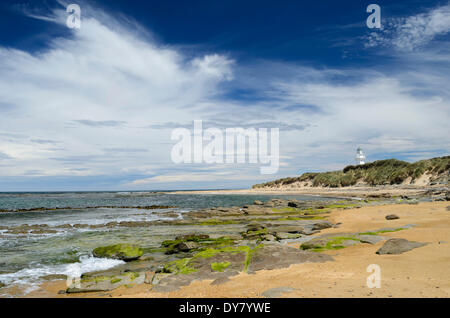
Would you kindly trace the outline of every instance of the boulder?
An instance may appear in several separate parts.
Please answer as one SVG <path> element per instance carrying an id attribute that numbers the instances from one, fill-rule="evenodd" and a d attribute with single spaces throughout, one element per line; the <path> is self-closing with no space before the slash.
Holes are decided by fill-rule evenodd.
<path id="1" fill-rule="evenodd" d="M 6 286 L 4 283 L 0 282 L 0 288 L 2 288 Z"/>
<path id="2" fill-rule="evenodd" d="M 252 203 L 255 205 L 263 205 L 264 203 L 263 202 L 259 200 L 256 200 Z"/>
<path id="3" fill-rule="evenodd" d="M 394 214 L 389 214 L 391 215 L 386 215 L 385 218 L 386 220 L 390 220 L 399 219 L 399 218 L 398 216 Z"/>
<path id="4" fill-rule="evenodd" d="M 177 244 L 173 247 L 173 248 L 178 251 L 183 252 L 187 252 L 198 248 L 202 245 L 198 243 L 193 241 L 184 241 Z"/>
<path id="5" fill-rule="evenodd" d="M 117 259 L 127 261 L 135 260 L 139 258 L 139 257 L 143 255 L 143 251 L 140 247 L 136 245 L 126 244 L 116 244 L 102 247 L 98 247 L 93 250 L 93 254 L 95 257 Z"/>
<path id="6" fill-rule="evenodd" d="M 300 207 L 301 203 L 297 200 L 291 200 L 288 202 L 288 206 L 291 207 Z"/>
<path id="7" fill-rule="evenodd" d="M 314 231 L 330 228 L 332 227 L 332 224 L 328 222 L 321 222 L 319 223 L 315 223 L 312 228 L 312 231 Z"/>
<path id="8" fill-rule="evenodd" d="M 261 238 L 262 241 L 276 241 L 276 237 L 274 235 L 270 234 L 264 234 L 266 235 L 262 235 Z"/>
<path id="9" fill-rule="evenodd" d="M 376 254 L 382 255 L 387 254 L 400 254 L 411 250 L 415 248 L 421 247 L 427 244 L 428 243 L 415 242 L 404 239 L 397 238 L 393 238 L 386 241 L 382 247 L 376 251 Z"/>
<path id="10" fill-rule="evenodd" d="M 260 231 L 265 229 L 266 227 L 263 225 L 256 223 L 252 223 L 247 225 L 247 232 Z"/>

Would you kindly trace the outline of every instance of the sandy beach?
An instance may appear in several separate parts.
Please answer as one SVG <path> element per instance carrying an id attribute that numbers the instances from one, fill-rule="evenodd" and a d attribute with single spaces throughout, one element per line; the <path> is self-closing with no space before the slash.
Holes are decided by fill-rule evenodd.
<path id="1" fill-rule="evenodd" d="M 322 252 L 333 256 L 334 262 L 293 264 L 288 268 L 258 271 L 254 274 L 241 273 L 220 285 L 211 285 L 211 280 L 196 281 L 175 291 L 163 293 L 152 291 L 151 285 L 147 284 L 119 288 L 109 292 L 74 294 L 59 294 L 57 292 L 66 288 L 65 281 L 46 282 L 40 289 L 29 294 L 28 297 L 199 297 L 450 297 L 450 222 L 448 202 L 424 202 L 417 204 L 400 204 L 362 207 L 357 209 L 333 210 L 328 219 L 340 226 L 323 230 L 321 234 L 367 231 L 388 227 L 398 227 L 413 224 L 411 228 L 401 231 L 382 234 L 389 238 L 403 238 L 411 241 L 426 242 L 425 246 L 397 255 L 378 255 L 374 253 L 383 245 L 383 241 L 373 245 L 360 244 L 336 250 Z M 367 277 L 371 274 L 365 271 L 370 264 L 378 264 L 381 270 L 381 288 L 368 288 L 366 284 Z M 386 220 L 385 215 L 394 213 L 400 218 L 395 220 Z M 294 248 L 298 248 L 299 244 L 289 244 Z"/>
<path id="2" fill-rule="evenodd" d="M 362 197 L 388 197 L 406 195 L 420 195 L 430 190 L 442 188 L 438 186 L 433 187 L 427 186 L 392 186 L 388 185 L 375 187 L 363 186 L 354 186 L 342 188 L 316 187 L 289 187 L 289 186 L 266 188 L 259 188 L 232 190 L 210 190 L 188 191 L 176 191 L 171 193 L 182 194 L 252 194 L 275 195 L 312 195 L 334 197 L 351 197 L 355 198 Z"/>

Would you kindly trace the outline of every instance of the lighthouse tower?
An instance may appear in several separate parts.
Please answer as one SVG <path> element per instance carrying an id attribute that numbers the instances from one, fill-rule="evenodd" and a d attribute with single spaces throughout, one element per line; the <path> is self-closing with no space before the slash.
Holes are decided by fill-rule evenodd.
<path id="1" fill-rule="evenodd" d="M 361 148 L 359 146 L 357 149 L 355 160 L 356 158 L 356 161 L 357 165 L 361 165 L 365 164 L 365 160 L 366 158 Z"/>

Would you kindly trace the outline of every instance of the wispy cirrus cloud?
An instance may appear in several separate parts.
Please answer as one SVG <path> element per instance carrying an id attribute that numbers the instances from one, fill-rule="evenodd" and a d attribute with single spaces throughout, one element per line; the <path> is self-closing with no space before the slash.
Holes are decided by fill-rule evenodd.
<path id="1" fill-rule="evenodd" d="M 394 18 L 388 18 L 383 20 L 382 29 L 379 31 L 371 32 L 366 38 L 367 42 L 365 46 L 370 47 L 378 46 L 393 47 L 400 50 L 409 51 L 425 45 L 437 37 L 446 34 L 450 32 L 450 2 L 449 4 L 430 9 L 426 12 L 406 17 Z"/>
<path id="2" fill-rule="evenodd" d="M 102 121 L 94 120 L 74 120 L 74 122 L 76 122 L 80 124 L 92 127 L 115 127 L 122 126 L 127 123 L 125 121 L 107 120 Z"/>

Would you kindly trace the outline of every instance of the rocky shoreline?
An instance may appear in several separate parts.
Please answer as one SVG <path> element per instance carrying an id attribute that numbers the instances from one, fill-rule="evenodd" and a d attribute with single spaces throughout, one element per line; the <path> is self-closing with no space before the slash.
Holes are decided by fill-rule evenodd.
<path id="1" fill-rule="evenodd" d="M 264 202 L 256 200 L 253 204 L 233 207 L 217 207 L 195 210 L 181 214 L 171 210 L 157 212 L 166 219 L 151 221 L 115 221 L 102 224 L 69 224 L 50 226 L 45 224 L 25 225 L 0 229 L 4 234 L 13 233 L 39 234 L 52 233 L 60 229 L 104 229 L 129 228 L 137 231 L 150 230 L 161 227 L 163 232 L 169 234 L 155 245 L 130 245 L 126 243 L 103 247 L 101 243 L 92 252 L 95 257 L 117 259 L 125 261 L 125 263 L 107 270 L 85 273 L 80 278 L 64 289 L 59 290 L 59 294 L 76 295 L 113 291 L 120 287 L 145 286 L 154 292 L 173 292 L 196 281 L 212 280 L 212 285 L 222 285 L 241 273 L 252 274 L 262 270 L 270 270 L 287 268 L 295 264 L 333 262 L 334 258 L 327 251 L 334 251 L 357 245 L 375 245 L 381 242 L 386 244 L 377 254 L 397 254 L 424 246 L 424 242 L 396 241 L 389 241 L 389 234 L 406 231 L 414 227 L 414 223 L 393 227 L 384 227 L 368 231 L 349 232 L 339 231 L 341 224 L 329 219 L 330 214 L 337 211 L 354 210 L 370 207 L 401 204 L 416 205 L 422 202 L 444 201 L 449 199 L 449 191 L 433 190 L 420 195 L 413 196 L 407 195 L 361 199 L 329 199 L 325 201 L 304 201 L 281 199 L 271 199 Z M 396 223 L 399 218 L 396 214 L 386 214 L 385 219 Z M 54 276 L 46 279 L 66 279 L 66 277 Z M 335 233 L 321 233 L 332 228 Z M 4 291 L 9 286 L 0 286 Z"/>
<path id="2" fill-rule="evenodd" d="M 108 292 L 122 286 L 145 284 L 155 292 L 172 292 L 195 281 L 212 280 L 212 285 L 219 285 L 226 282 L 232 277 L 242 273 L 254 273 L 261 270 L 269 270 L 288 267 L 294 264 L 309 262 L 326 262 L 333 261 L 333 257 L 321 252 L 340 249 L 357 244 L 373 244 L 389 240 L 382 234 L 406 230 L 414 225 L 407 225 L 396 228 L 381 228 L 375 231 L 354 233 L 341 233 L 330 235 L 320 235 L 322 230 L 330 228 L 339 228 L 340 224 L 335 224 L 326 219 L 330 211 L 352 209 L 357 209 L 363 207 L 399 203 L 416 204 L 420 201 L 432 201 L 432 196 L 411 198 L 404 196 L 395 198 L 370 200 L 330 200 L 326 202 L 273 199 L 266 202 L 255 201 L 253 205 L 247 205 L 240 207 L 218 207 L 193 211 L 185 213 L 182 219 L 139 223 L 127 223 L 127 226 L 145 227 L 160 224 L 196 229 L 192 233 L 176 236 L 172 239 L 163 241 L 159 248 L 148 249 L 139 247 L 132 247 L 139 251 L 139 255 L 128 259 L 117 257 L 128 262 L 110 270 L 83 274 L 77 284 L 59 292 L 64 293 Z M 202 228 L 222 228 L 226 227 L 226 235 L 202 233 Z M 422 246 L 413 242 L 402 242 L 415 248 Z M 300 248 L 293 248 L 288 244 L 294 242 L 300 244 Z M 397 244 L 392 253 L 403 251 Z M 93 253 L 99 258 L 103 254 Z"/>

